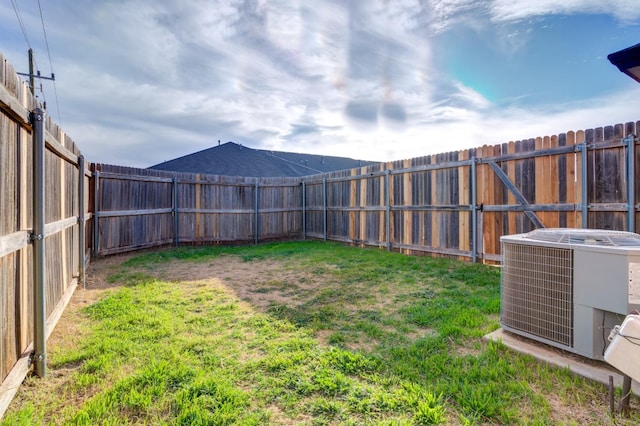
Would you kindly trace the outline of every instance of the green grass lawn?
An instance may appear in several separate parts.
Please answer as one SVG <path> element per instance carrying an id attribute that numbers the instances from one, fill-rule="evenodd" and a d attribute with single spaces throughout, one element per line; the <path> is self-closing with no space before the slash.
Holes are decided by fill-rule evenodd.
<path id="1" fill-rule="evenodd" d="M 635 424 L 640 420 L 609 417 L 606 389 L 561 369 L 554 369 L 505 348 L 502 344 L 482 341 L 482 336 L 498 328 L 500 281 L 499 268 L 424 257 L 412 257 L 376 249 L 359 249 L 326 242 L 291 242 L 242 247 L 206 247 L 173 249 L 141 254 L 120 263 L 108 278 L 114 285 L 97 301 L 77 312 L 74 318 L 79 336 L 74 344 L 49 347 L 47 379 L 28 378 L 1 424 L 148 425 L 377 424 L 390 425 L 453 424 Z M 177 269 L 197 271 L 193 278 L 175 279 Z M 232 264 L 238 274 L 224 270 Z M 638 410 L 635 397 L 631 408 Z"/>

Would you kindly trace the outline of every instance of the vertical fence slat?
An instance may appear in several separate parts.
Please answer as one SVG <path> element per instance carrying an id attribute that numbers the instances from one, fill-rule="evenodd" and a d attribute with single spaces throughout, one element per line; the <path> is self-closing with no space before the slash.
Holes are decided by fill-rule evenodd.
<path id="1" fill-rule="evenodd" d="M 402 244 L 412 244 L 412 236 L 413 216 L 412 212 L 410 210 L 402 212 L 404 218 L 402 222 L 403 231 Z M 403 175 L 403 206 L 411 206 L 413 202 L 412 187 L 413 174 L 410 172 L 404 172 Z M 404 160 L 403 168 L 411 168 L 411 160 Z"/>
<path id="2" fill-rule="evenodd" d="M 9 141 L 10 143 L 0 143 L 0 194 L 2 194 L 2 202 L 0 202 L 0 231 L 2 235 L 14 233 L 19 230 L 20 210 L 21 209 L 19 183 L 20 151 L 19 142 L 19 131 L 12 131 L 14 126 L 12 122 L 8 117 L 0 116 L 0 139 Z M 0 295 L 0 380 L 3 380 L 13 364 L 16 360 L 18 353 L 16 346 L 16 322 L 20 318 L 13 318 L 12 310 L 16 303 L 15 283 L 19 281 L 20 268 L 15 265 L 19 262 L 20 253 L 11 253 L 5 256 L 0 257 Z M 15 144 L 11 143 L 15 134 L 16 139 Z"/>
<path id="3" fill-rule="evenodd" d="M 177 247 L 179 244 L 179 218 L 178 213 L 179 215 L 178 208 L 178 184 L 177 177 L 174 177 L 172 181 L 172 209 L 173 223 L 174 245 Z"/>
<path id="4" fill-rule="evenodd" d="M 551 201 L 552 187 L 556 184 L 550 179 L 552 178 L 551 171 L 551 160 L 549 155 L 544 155 L 546 156 L 540 157 L 543 175 L 541 180 L 540 193 L 541 197 L 535 201 L 544 204 L 549 204 Z M 540 212 L 539 216 L 543 225 L 546 227 L 551 227 L 551 212 L 548 212 Z M 550 146 L 550 140 L 549 136 L 544 136 L 542 139 L 542 148 L 547 150 Z M 538 138 L 536 140 L 537 143 Z"/>
<path id="5" fill-rule="evenodd" d="M 483 244 L 484 238 L 484 231 L 483 227 L 477 226 L 481 223 L 482 209 L 485 203 L 484 195 L 486 191 L 486 182 L 485 171 L 488 166 L 485 164 L 481 164 L 480 162 L 484 156 L 484 152 L 485 146 L 476 148 L 476 164 L 474 165 L 476 186 L 473 190 L 473 194 L 475 195 L 476 199 L 474 204 L 477 206 L 476 215 L 476 221 L 474 222 L 476 243 L 474 249 L 474 254 L 483 258 L 483 252 L 484 248 Z M 482 250 L 480 248 L 482 244 Z"/>
<path id="6" fill-rule="evenodd" d="M 367 236 L 368 222 L 369 216 L 364 209 L 368 204 L 368 187 L 370 183 L 370 179 L 365 178 L 357 181 L 360 187 L 359 196 L 359 201 L 356 205 L 361 209 L 358 215 L 359 217 L 359 226 L 356 232 L 356 238 L 359 242 L 368 240 Z M 361 172 L 365 169 L 354 169 Z"/>
<path id="7" fill-rule="evenodd" d="M 259 237 L 259 204 L 260 200 L 259 193 L 260 188 L 259 183 L 257 180 L 255 183 L 255 211 L 254 234 L 254 243 L 258 245 Z"/>
<path id="8" fill-rule="evenodd" d="M 326 177 L 324 177 L 322 183 L 322 194 L 323 208 L 322 212 L 323 224 L 323 240 L 327 240 L 328 236 L 327 223 L 327 182 Z"/>
<path id="9" fill-rule="evenodd" d="M 588 158 L 588 150 L 586 141 L 583 141 L 581 145 L 581 192 L 581 228 L 587 228 L 588 226 Z"/>
<path id="10" fill-rule="evenodd" d="M 485 253 L 492 254 L 496 252 L 494 243 L 495 239 L 496 219 L 497 213 L 493 212 L 488 212 L 483 215 L 483 249 Z M 495 183 L 496 177 L 494 172 L 485 163 L 485 176 L 486 180 L 484 189 L 483 202 L 488 205 L 492 205 L 496 204 L 494 199 L 495 193 Z M 494 154 L 494 148 L 486 146 L 488 147 L 484 147 L 484 155 L 491 158 Z"/>
<path id="11" fill-rule="evenodd" d="M 512 182 L 514 182 L 521 192 L 524 192 L 522 185 L 522 180 L 516 171 L 517 167 L 521 172 L 523 159 L 518 161 L 506 161 L 507 175 Z M 513 234 L 517 233 L 517 212 L 508 212 L 506 215 L 505 233 L 509 234 Z M 507 154 L 515 154 L 517 149 L 518 148 L 522 148 L 522 143 L 516 144 L 513 140 L 507 143 Z M 516 198 L 512 191 L 507 191 L 506 196 L 506 202 L 510 205 L 516 204 Z"/>
<path id="12" fill-rule="evenodd" d="M 470 174 L 471 170 L 471 166 L 468 162 L 463 166 L 459 167 L 456 171 L 458 176 L 458 205 L 471 205 L 471 178 Z M 471 227 L 471 214 L 469 209 L 464 209 L 457 212 L 459 227 L 458 244 L 457 249 L 464 251 L 470 251 L 471 249 L 470 237 Z M 463 150 L 459 156 L 459 160 L 464 161 L 468 161 L 470 157 L 468 150 Z"/>
<path id="13" fill-rule="evenodd" d="M 550 192 L 547 198 L 549 204 L 559 204 L 559 189 L 560 185 L 559 166 L 559 159 L 560 155 L 549 155 L 550 169 Z M 559 212 L 555 211 L 556 212 L 549 212 L 548 219 L 548 223 L 545 223 L 545 226 L 555 228 L 559 226 Z M 558 137 L 554 135 L 549 138 L 549 148 L 558 148 Z"/>
<path id="14" fill-rule="evenodd" d="M 471 184 L 470 192 L 471 190 L 471 234 L 472 240 L 471 244 L 472 256 L 472 262 L 475 263 L 477 262 L 478 250 L 477 243 L 478 239 L 477 222 L 477 178 L 476 159 L 475 155 L 471 157 L 470 172 Z"/>
<path id="15" fill-rule="evenodd" d="M 201 214 L 199 210 L 201 206 L 201 184 L 196 182 L 195 186 L 195 196 L 194 194 L 195 202 L 195 207 L 196 211 L 195 216 L 195 236 L 194 234 L 195 241 L 199 241 L 201 238 Z M 201 175 L 196 173 L 196 181 L 200 182 Z"/>
<path id="16" fill-rule="evenodd" d="M 304 241 L 306 238 L 306 185 L 305 181 L 302 181 L 301 185 L 302 189 L 302 237 Z"/>
<path id="17" fill-rule="evenodd" d="M 435 206 L 437 206 L 442 204 L 439 199 L 444 195 L 444 191 L 438 187 L 445 182 L 440 177 L 441 173 L 437 170 L 434 170 L 429 173 L 431 177 L 430 188 L 430 196 L 426 203 Z M 429 245 L 432 247 L 441 247 L 440 234 L 440 228 L 442 224 L 442 212 L 436 210 L 431 213 L 431 237 Z M 430 164 L 437 164 L 440 156 L 438 154 L 430 156 Z"/>
<path id="18" fill-rule="evenodd" d="M 60 193 L 58 202 L 59 206 L 60 215 L 57 219 L 67 218 L 69 216 L 66 203 L 68 197 L 74 195 L 67 192 L 66 181 L 66 171 L 65 162 L 63 159 L 56 156 L 56 162 L 58 163 L 59 177 L 59 187 Z M 57 259 L 59 262 L 61 270 L 61 278 L 62 290 L 70 280 L 69 281 L 70 273 L 69 269 L 67 266 L 67 259 L 70 257 L 64 256 L 63 258 Z M 67 253 L 69 248 L 67 244 L 67 238 L 65 238 L 69 230 L 64 230 L 61 235 L 56 235 L 55 238 L 59 239 L 59 243 L 61 247 L 60 253 Z M 55 297 L 56 301 L 61 295 L 65 291 L 61 291 L 60 294 Z M 54 299 L 51 306 L 55 306 Z"/>
<path id="19" fill-rule="evenodd" d="M 93 255 L 94 257 L 98 255 L 99 247 L 99 235 L 100 203 L 100 174 L 99 170 L 95 168 L 93 173 L 94 185 L 93 192 L 94 190 L 94 201 L 93 224 Z"/>
<path id="20" fill-rule="evenodd" d="M 387 251 L 391 250 L 392 243 L 391 236 L 391 207 L 390 184 L 390 170 L 388 169 L 385 171 L 384 182 L 385 211 L 385 236 Z"/>

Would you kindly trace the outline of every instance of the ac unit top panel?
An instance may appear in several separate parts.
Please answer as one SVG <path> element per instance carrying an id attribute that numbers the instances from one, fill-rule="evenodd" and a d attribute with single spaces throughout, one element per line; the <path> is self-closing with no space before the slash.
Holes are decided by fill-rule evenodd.
<path id="1" fill-rule="evenodd" d="M 533 245 L 541 245 L 557 247 L 578 249 L 582 250 L 614 252 L 620 254 L 626 253 L 631 254 L 635 254 L 640 253 L 640 235 L 630 232 L 594 229 L 550 228 L 535 230 L 525 234 L 520 234 L 501 237 L 501 241 L 506 242 Z"/>

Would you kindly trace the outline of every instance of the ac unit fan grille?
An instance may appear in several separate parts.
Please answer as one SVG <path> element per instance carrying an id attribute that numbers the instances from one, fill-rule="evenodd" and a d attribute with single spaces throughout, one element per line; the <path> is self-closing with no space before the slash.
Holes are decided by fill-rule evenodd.
<path id="1" fill-rule="evenodd" d="M 503 243 L 502 298 L 501 323 L 505 328 L 520 331 L 571 348 L 573 347 L 573 258 L 571 249 Z"/>

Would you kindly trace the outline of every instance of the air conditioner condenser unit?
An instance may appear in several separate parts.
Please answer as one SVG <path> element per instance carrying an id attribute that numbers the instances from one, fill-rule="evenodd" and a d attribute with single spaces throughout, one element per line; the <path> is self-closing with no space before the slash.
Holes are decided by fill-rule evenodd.
<path id="1" fill-rule="evenodd" d="M 584 229 L 564 229 L 540 229 L 528 233 L 501 237 L 502 261 L 500 324 L 504 330 L 593 359 L 603 360 L 610 331 L 624 320 L 627 314 L 640 310 L 640 235 L 628 232 Z"/>

